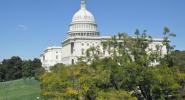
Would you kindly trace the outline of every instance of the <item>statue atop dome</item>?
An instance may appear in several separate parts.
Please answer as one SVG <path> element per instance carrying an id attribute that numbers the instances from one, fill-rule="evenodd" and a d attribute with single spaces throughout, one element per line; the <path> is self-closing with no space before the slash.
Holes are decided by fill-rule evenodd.
<path id="1" fill-rule="evenodd" d="M 81 7 L 82 9 L 86 9 L 86 0 L 81 0 Z"/>

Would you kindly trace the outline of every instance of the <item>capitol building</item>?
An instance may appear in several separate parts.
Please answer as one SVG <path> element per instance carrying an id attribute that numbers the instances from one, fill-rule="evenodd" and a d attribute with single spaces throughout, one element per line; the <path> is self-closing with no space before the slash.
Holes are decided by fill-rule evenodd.
<path id="1" fill-rule="evenodd" d="M 42 54 L 41 53 L 40 59 L 44 68 L 48 69 L 52 66 L 58 63 L 62 63 L 67 65 L 74 64 L 77 62 L 79 57 L 85 56 L 86 52 L 86 50 L 92 47 L 96 47 L 98 46 L 101 53 L 100 52 L 100 56 L 105 57 L 111 56 L 110 55 L 110 53 L 106 50 L 103 49 L 102 42 L 111 39 L 111 36 L 101 36 L 101 35 L 97 30 L 97 25 L 95 19 L 95 18 L 91 12 L 87 10 L 86 5 L 86 0 L 81 0 L 81 6 L 79 10 L 75 13 L 69 26 L 69 30 L 67 33 L 67 38 L 62 42 L 61 46 L 55 46 L 46 48 Z M 162 43 L 163 39 L 152 39 L 154 40 L 150 46 L 154 48 L 157 46 L 155 45 L 162 45 Z M 164 53 L 166 52 L 166 48 L 164 46 L 162 49 Z"/>

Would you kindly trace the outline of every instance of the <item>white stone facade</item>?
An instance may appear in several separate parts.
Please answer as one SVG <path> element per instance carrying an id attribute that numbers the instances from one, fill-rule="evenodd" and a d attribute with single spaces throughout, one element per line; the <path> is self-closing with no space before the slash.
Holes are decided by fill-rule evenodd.
<path id="1" fill-rule="evenodd" d="M 43 54 L 41 54 L 40 59 L 42 63 L 42 66 L 46 68 L 44 69 L 47 69 L 48 70 L 50 66 L 52 66 L 58 63 L 63 63 L 61 62 L 62 56 L 62 47 L 58 47 L 54 46 L 56 47 L 52 46 L 54 47 L 49 47 L 46 49 L 45 49 Z"/>
<path id="2" fill-rule="evenodd" d="M 111 36 L 100 36 L 99 32 L 97 30 L 97 24 L 96 24 L 94 16 L 86 9 L 86 2 L 85 0 L 81 0 L 81 7 L 74 15 L 71 23 L 69 26 L 68 37 L 63 41 L 61 46 L 53 47 L 48 47 L 40 57 L 43 67 L 45 67 L 47 69 L 49 69 L 51 65 L 52 66 L 58 63 L 61 63 L 69 65 L 77 62 L 78 57 L 85 56 L 85 51 L 91 47 L 99 47 L 101 54 L 101 56 L 105 57 L 109 56 L 109 55 L 108 51 L 104 51 L 102 45 L 101 46 L 102 41 L 105 41 L 111 38 Z M 151 48 L 155 49 L 156 45 L 162 45 L 162 39 L 154 39 L 154 41 L 151 45 L 150 43 L 150 48 Z M 163 53 L 166 53 L 166 48 L 162 46 L 162 49 Z"/>

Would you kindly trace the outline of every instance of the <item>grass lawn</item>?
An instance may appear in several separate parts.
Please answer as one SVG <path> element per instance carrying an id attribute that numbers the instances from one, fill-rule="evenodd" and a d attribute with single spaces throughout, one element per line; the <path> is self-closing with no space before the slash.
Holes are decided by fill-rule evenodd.
<path id="1" fill-rule="evenodd" d="M 39 82 L 33 79 L 24 79 L 26 80 L 21 79 L 19 80 L 12 81 L 6 82 L 0 82 L 0 100 L 38 100 L 36 99 L 40 94 L 40 89 Z"/>

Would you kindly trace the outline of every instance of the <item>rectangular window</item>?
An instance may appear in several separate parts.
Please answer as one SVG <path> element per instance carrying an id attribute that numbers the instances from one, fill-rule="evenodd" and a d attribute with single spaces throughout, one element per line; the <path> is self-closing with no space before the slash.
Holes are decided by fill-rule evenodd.
<path id="1" fill-rule="evenodd" d="M 74 65 L 74 59 L 72 59 L 72 65 Z"/>
<path id="2" fill-rule="evenodd" d="M 105 55 L 105 51 L 103 51 L 104 56 Z"/>
<path id="3" fill-rule="evenodd" d="M 97 51 L 98 55 L 100 54 L 100 51 Z"/>
<path id="4" fill-rule="evenodd" d="M 73 54 L 74 46 L 74 42 L 72 42 L 71 45 L 71 54 Z"/>
<path id="5" fill-rule="evenodd" d="M 43 61 L 45 61 L 45 56 L 43 56 Z"/>
<path id="6" fill-rule="evenodd" d="M 82 55 L 84 55 L 84 49 L 82 49 Z"/>

